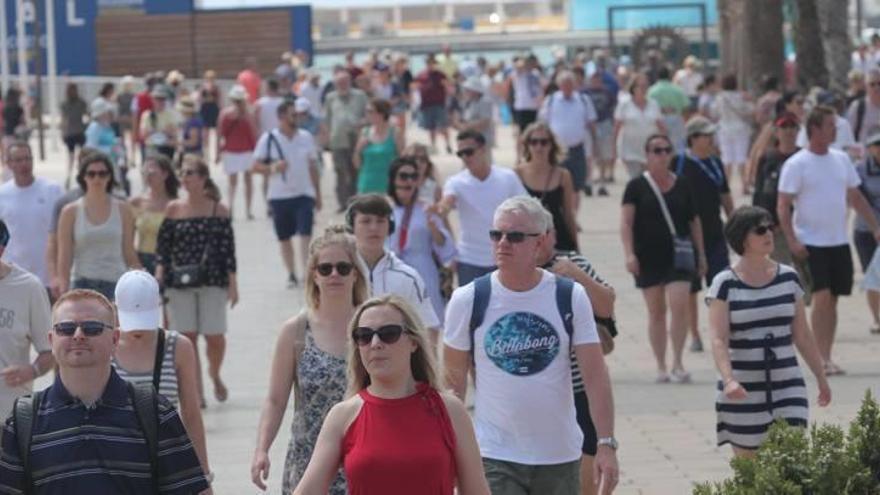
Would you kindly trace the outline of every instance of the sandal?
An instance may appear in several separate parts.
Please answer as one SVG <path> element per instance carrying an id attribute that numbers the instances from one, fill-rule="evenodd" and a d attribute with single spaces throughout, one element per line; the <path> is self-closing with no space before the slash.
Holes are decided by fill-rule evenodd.
<path id="1" fill-rule="evenodd" d="M 876 323 L 870 327 L 869 332 L 870 334 L 879 335 L 880 335 L 880 323 Z"/>
<path id="2" fill-rule="evenodd" d="M 670 375 L 665 371 L 659 371 L 655 379 L 655 383 L 660 384 L 665 383 L 669 383 L 670 381 Z"/>
<path id="3" fill-rule="evenodd" d="M 673 369 L 671 374 L 671 378 L 673 382 L 681 384 L 691 383 L 691 374 L 683 369 Z"/>
<path id="4" fill-rule="evenodd" d="M 845 370 L 844 370 L 834 363 L 829 361 L 825 363 L 824 367 L 825 375 L 828 376 L 837 376 L 846 374 Z"/>
<path id="5" fill-rule="evenodd" d="M 225 402 L 228 398 L 228 390 L 224 383 L 218 377 L 215 381 L 214 389 L 214 393 L 215 397 L 218 402 Z"/>

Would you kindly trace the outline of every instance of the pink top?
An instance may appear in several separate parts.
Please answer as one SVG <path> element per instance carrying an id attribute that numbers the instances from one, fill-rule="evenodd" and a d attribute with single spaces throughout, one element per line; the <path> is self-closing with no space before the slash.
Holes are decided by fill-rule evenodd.
<path id="1" fill-rule="evenodd" d="M 387 495 L 410 495 L 416 493 L 426 495 L 453 495 L 456 475 L 455 452 L 455 434 L 444 403 L 437 391 L 424 383 L 419 383 L 415 395 L 399 399 L 384 399 L 373 396 L 365 389 L 358 393 L 364 402 L 358 416 L 351 425 L 343 438 L 342 447 L 344 469 L 350 495 L 382 494 Z"/>

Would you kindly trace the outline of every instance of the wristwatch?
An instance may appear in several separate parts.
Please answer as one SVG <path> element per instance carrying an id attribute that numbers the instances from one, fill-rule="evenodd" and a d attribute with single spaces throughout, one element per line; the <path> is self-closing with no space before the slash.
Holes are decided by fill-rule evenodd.
<path id="1" fill-rule="evenodd" d="M 603 438 L 599 438 L 597 442 L 597 446 L 609 446 L 612 450 L 617 451 L 619 446 L 618 441 L 613 437 L 605 437 Z"/>

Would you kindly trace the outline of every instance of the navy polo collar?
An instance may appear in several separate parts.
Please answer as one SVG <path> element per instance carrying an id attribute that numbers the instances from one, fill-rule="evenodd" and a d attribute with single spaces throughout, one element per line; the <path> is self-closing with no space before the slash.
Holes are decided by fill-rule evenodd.
<path id="1" fill-rule="evenodd" d="M 129 402 L 127 387 L 125 381 L 117 374 L 115 370 L 111 367 L 110 375 L 103 392 L 96 404 L 112 405 L 119 406 L 126 406 Z M 81 403 L 79 399 L 73 396 L 67 389 L 62 382 L 60 373 L 56 373 L 55 379 L 51 387 L 47 390 L 46 399 L 47 404 L 51 406 L 60 406 Z"/>

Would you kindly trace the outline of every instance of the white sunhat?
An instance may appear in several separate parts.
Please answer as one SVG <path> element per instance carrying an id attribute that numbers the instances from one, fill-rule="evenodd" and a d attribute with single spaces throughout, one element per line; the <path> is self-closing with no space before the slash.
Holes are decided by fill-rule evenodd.
<path id="1" fill-rule="evenodd" d="M 236 84 L 230 89 L 227 95 L 228 99 L 235 101 L 245 101 L 248 95 L 244 87 L 240 85 Z"/>
<path id="2" fill-rule="evenodd" d="M 161 326 L 162 312 L 162 300 L 158 283 L 152 275 L 142 270 L 127 271 L 118 281 L 115 290 L 115 301 L 117 308 L 120 330 L 124 332 L 142 330 L 156 330 Z"/>
<path id="3" fill-rule="evenodd" d="M 311 108 L 310 102 L 307 98 L 303 97 L 299 97 L 295 100 L 294 107 L 296 113 L 302 113 L 309 112 Z"/>

